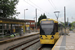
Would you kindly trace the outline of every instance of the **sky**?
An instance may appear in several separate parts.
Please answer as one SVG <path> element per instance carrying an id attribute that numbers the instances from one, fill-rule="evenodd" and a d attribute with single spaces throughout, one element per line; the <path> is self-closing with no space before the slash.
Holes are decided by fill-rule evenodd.
<path id="1" fill-rule="evenodd" d="M 40 15 L 46 13 L 44 14 L 48 17 L 46 18 L 49 18 L 57 20 L 54 12 L 56 11 L 60 11 L 58 21 L 60 22 L 64 22 L 64 5 L 66 8 L 66 18 L 68 18 L 69 20 L 69 22 L 71 22 L 75 20 L 75 16 L 74 18 L 75 14 L 75 5 L 74 7 L 75 3 L 75 0 L 19 0 L 19 2 L 16 6 L 17 12 L 21 12 L 20 13 L 16 18 L 20 19 L 24 19 L 24 8 L 25 10 L 25 19 L 35 20 L 36 15 L 35 11 L 36 13 L 35 9 L 37 9 L 37 21 Z M 58 15 L 58 13 L 55 14 Z M 27 9 L 29 10 L 26 10 Z M 67 20 L 68 19 L 66 19 L 66 20 Z"/>

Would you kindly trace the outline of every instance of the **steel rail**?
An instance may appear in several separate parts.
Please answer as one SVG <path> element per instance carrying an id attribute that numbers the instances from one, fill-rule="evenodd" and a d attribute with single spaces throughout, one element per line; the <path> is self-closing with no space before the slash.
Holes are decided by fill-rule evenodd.
<path id="1" fill-rule="evenodd" d="M 37 50 L 41 50 L 42 46 L 37 49 Z"/>
<path id="2" fill-rule="evenodd" d="M 39 40 L 27 46 L 20 50 L 24 50 L 29 47 L 35 44 L 41 40 Z"/>
<path id="3" fill-rule="evenodd" d="M 43 45 L 36 50 L 45 50 L 47 48 L 51 50 L 53 48 L 53 45 Z M 45 48 L 45 49 L 44 48 Z"/>
<path id="4" fill-rule="evenodd" d="M 39 38 L 39 37 L 36 38 L 26 42 L 14 47 L 9 49 L 10 50 L 14 50 L 14 49 L 19 47 L 23 45 L 33 41 Z"/>

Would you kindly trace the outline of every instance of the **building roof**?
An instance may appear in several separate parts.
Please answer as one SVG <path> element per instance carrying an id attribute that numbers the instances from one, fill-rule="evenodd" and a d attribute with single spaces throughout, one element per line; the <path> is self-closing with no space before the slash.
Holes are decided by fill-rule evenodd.
<path id="1" fill-rule="evenodd" d="M 0 23 L 23 23 L 31 21 L 35 21 L 33 20 L 28 20 L 16 19 L 12 19 L 4 18 L 0 18 Z"/>

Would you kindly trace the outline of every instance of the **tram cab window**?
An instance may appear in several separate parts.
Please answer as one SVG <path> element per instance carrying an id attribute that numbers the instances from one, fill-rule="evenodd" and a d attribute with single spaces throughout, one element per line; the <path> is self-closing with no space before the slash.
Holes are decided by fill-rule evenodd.
<path id="1" fill-rule="evenodd" d="M 50 21 L 49 20 L 46 24 L 46 20 L 45 23 L 43 20 L 41 24 L 40 23 L 41 29 L 40 27 L 41 34 L 51 35 L 52 31 L 53 33 L 54 26 L 54 22 Z M 50 22 L 51 22 L 51 23 L 50 24 Z"/>

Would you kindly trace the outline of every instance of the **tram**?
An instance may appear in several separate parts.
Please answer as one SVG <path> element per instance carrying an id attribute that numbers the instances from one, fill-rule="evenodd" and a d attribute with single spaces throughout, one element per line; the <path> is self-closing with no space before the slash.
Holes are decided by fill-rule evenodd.
<path id="1" fill-rule="evenodd" d="M 42 19 L 40 22 L 40 43 L 43 44 L 55 44 L 55 43 L 58 39 L 59 38 L 58 27 L 58 21 L 56 21 L 52 19 Z"/>

